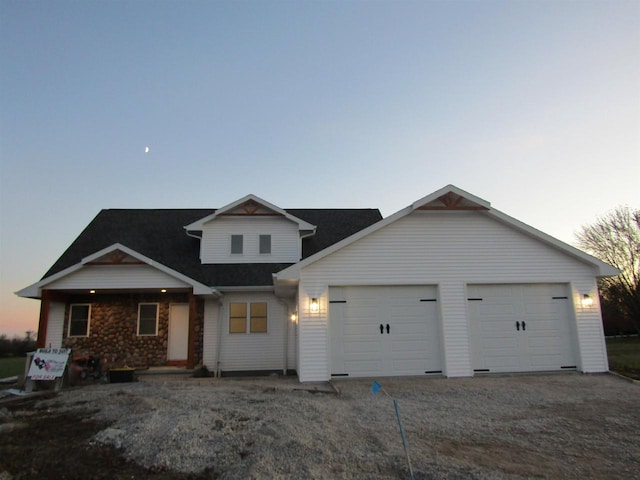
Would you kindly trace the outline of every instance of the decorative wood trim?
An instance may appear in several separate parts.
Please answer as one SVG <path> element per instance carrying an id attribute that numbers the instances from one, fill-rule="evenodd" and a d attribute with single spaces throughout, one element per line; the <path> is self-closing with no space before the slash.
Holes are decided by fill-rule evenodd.
<path id="1" fill-rule="evenodd" d="M 41 306 L 40 311 L 38 331 L 37 338 L 37 348 L 46 348 L 46 338 L 49 316 L 51 297 L 49 290 L 43 290 L 41 296 Z"/>
<path id="2" fill-rule="evenodd" d="M 450 210 L 485 211 L 490 210 L 486 207 L 477 205 L 472 205 L 466 206 L 460 204 L 466 199 L 462 196 L 458 195 L 453 192 L 450 192 L 437 198 L 444 205 L 425 205 L 417 208 L 417 210 L 425 210 L 429 211 L 438 210 Z"/>
<path id="3" fill-rule="evenodd" d="M 189 292 L 189 319 L 188 348 L 188 356 L 186 364 L 188 369 L 193 369 L 195 366 L 196 336 L 196 331 L 195 329 L 196 325 L 197 309 L 196 298 L 192 291 Z"/>
<path id="4" fill-rule="evenodd" d="M 188 360 L 168 360 L 166 363 L 167 366 L 186 367 L 187 367 L 188 363 Z"/>

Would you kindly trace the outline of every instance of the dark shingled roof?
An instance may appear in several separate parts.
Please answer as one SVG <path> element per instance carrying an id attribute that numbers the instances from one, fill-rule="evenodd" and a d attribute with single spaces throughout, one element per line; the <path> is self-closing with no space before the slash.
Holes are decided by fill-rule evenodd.
<path id="1" fill-rule="evenodd" d="M 208 286 L 249 286 L 272 285 L 272 274 L 292 265 L 279 263 L 243 264 L 201 264 L 199 257 L 199 240 L 187 235 L 183 227 L 215 212 L 214 209 L 108 209 L 100 212 L 42 278 L 48 277 L 78 263 L 84 258 L 118 242 L 153 260 Z M 376 209 L 286 209 L 288 213 L 318 227 L 315 235 L 303 240 L 303 259 L 381 220 L 381 213 Z"/>

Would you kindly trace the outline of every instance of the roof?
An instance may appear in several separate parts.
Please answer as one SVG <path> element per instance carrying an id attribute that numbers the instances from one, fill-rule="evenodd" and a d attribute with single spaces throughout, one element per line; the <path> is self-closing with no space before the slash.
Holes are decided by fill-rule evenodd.
<path id="1" fill-rule="evenodd" d="M 472 210 L 481 212 L 521 232 L 596 268 L 598 277 L 613 276 L 620 273 L 617 269 L 588 254 L 507 215 L 493 208 L 490 203 L 463 190 L 453 185 L 448 185 L 420 199 L 381 221 L 357 231 L 352 235 L 331 245 L 325 249 L 306 257 L 302 261 L 292 265 L 277 274 L 277 281 L 283 283 L 297 279 L 301 269 L 365 237 L 410 214 L 416 210 Z"/>
<path id="2" fill-rule="evenodd" d="M 200 264 L 200 240 L 186 234 L 184 227 L 215 213 L 216 209 L 107 209 L 100 212 L 45 274 L 43 280 L 81 263 L 85 258 L 116 244 L 122 245 L 172 270 L 208 286 L 252 286 L 273 285 L 272 274 L 292 265 L 276 263 L 252 264 Z M 304 258 L 314 254 L 351 235 L 361 229 L 381 220 L 381 215 L 378 209 L 285 209 L 287 214 L 317 227 L 316 235 L 302 240 Z"/>

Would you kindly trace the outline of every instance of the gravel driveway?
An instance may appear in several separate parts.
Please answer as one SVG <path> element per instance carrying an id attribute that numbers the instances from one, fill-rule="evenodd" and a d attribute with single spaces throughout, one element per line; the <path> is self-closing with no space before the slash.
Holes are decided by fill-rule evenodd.
<path id="1" fill-rule="evenodd" d="M 213 478 L 234 479 L 257 478 L 410 478 L 391 399 L 381 394 L 371 396 L 371 380 L 350 380 L 335 382 L 339 395 L 326 386 L 312 394 L 294 379 L 263 378 L 241 379 L 182 379 L 148 376 L 133 384 L 96 385 L 65 391 L 56 398 L 40 402 L 38 408 L 63 413 L 92 411 L 92 417 L 111 425 L 94 435 L 93 442 L 122 448 L 126 457 L 153 471 L 191 472 Z M 465 478 L 638 478 L 640 474 L 640 386 L 608 374 L 590 375 L 567 373 L 454 379 L 426 378 L 379 378 L 379 382 L 399 403 L 416 479 Z"/>

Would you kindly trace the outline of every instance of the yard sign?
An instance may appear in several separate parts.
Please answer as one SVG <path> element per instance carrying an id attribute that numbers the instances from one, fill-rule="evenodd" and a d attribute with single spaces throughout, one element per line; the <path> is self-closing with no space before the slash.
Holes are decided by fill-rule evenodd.
<path id="1" fill-rule="evenodd" d="M 33 380 L 53 380 L 63 376 L 71 349 L 63 349 L 49 348 L 47 349 L 39 349 L 35 352 L 27 377 Z"/>

